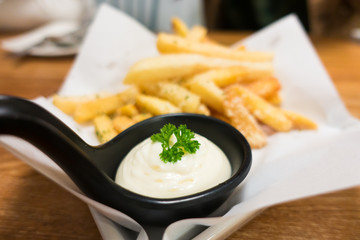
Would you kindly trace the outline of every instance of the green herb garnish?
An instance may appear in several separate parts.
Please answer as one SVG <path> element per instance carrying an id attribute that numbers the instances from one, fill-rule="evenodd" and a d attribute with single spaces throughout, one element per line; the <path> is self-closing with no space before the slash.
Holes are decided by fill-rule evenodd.
<path id="1" fill-rule="evenodd" d="M 181 125 L 177 128 L 173 124 L 168 124 L 164 125 L 162 129 L 161 127 L 160 133 L 154 134 L 150 137 L 153 142 L 160 142 L 162 145 L 163 151 L 159 154 L 162 161 L 166 163 L 170 162 L 174 163 L 180 160 L 185 153 L 186 152 L 193 154 L 200 148 L 200 144 L 197 140 L 192 140 L 195 136 L 194 132 L 188 129 L 186 125 Z M 173 133 L 177 140 L 171 147 L 170 139 Z"/>

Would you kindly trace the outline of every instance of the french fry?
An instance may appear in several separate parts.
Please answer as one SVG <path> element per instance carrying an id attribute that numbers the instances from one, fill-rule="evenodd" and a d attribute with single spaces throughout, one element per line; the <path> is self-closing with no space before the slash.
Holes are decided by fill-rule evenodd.
<path id="1" fill-rule="evenodd" d="M 246 75 L 246 71 L 244 67 L 240 66 L 235 66 L 237 67 L 222 68 L 218 68 L 209 70 L 204 72 L 197 75 L 197 78 L 207 79 L 214 82 L 217 86 L 221 88 L 240 81 L 240 79 L 244 77 Z"/>
<path id="2" fill-rule="evenodd" d="M 174 32 L 176 34 L 182 37 L 187 37 L 189 30 L 187 26 L 180 18 L 174 17 L 171 19 L 172 29 Z"/>
<path id="3" fill-rule="evenodd" d="M 177 107 L 168 101 L 157 97 L 142 94 L 138 94 L 136 98 L 136 103 L 139 108 L 154 115 L 159 115 L 171 113 L 177 113 L 181 112 L 180 108 Z"/>
<path id="4" fill-rule="evenodd" d="M 195 113 L 204 115 L 209 116 L 211 115 L 211 113 L 208 107 L 204 104 L 200 103 L 200 104 L 196 112 Z"/>
<path id="5" fill-rule="evenodd" d="M 201 73 L 197 75 L 198 78 L 207 79 L 214 82 L 218 87 L 222 88 L 232 84 L 241 82 L 245 82 L 245 83 L 254 81 L 254 79 L 271 76 L 272 72 L 272 69 L 252 69 L 247 67 L 241 66 L 232 66 L 234 67 L 217 68 L 208 70 Z"/>
<path id="6" fill-rule="evenodd" d="M 75 109 L 74 114 L 74 119 L 79 123 L 83 123 L 92 119 L 96 116 L 102 114 L 110 114 L 114 113 L 116 109 L 120 106 L 124 104 L 130 103 L 135 101 L 135 97 L 138 93 L 138 89 L 134 87 L 127 89 L 120 93 L 109 96 L 88 101 L 80 105 Z"/>
<path id="7" fill-rule="evenodd" d="M 103 114 L 110 114 L 114 112 L 119 105 L 119 101 L 117 95 L 113 95 L 108 97 L 97 99 L 84 103 L 80 105 L 75 109 L 74 116 L 75 121 L 79 123 L 83 123 L 92 119 L 98 115 Z"/>
<path id="8" fill-rule="evenodd" d="M 137 85 L 144 84 L 151 84 L 162 81 L 179 79 L 193 75 L 212 68 L 217 68 L 235 66 L 241 66 L 243 65 L 248 66 L 248 64 L 232 60 L 209 57 L 196 54 L 166 54 L 159 56 L 143 59 L 134 64 L 129 70 L 123 81 L 126 84 L 133 84 Z M 268 64 L 258 64 L 260 65 L 251 64 L 255 68 L 264 68 L 268 67 Z"/>
<path id="9" fill-rule="evenodd" d="M 127 116 L 116 116 L 112 121 L 114 128 L 118 133 L 120 133 L 131 126 L 136 123 L 134 120 Z"/>
<path id="10" fill-rule="evenodd" d="M 207 37 L 207 30 L 205 27 L 196 25 L 190 29 L 188 27 L 181 19 L 177 17 L 173 17 L 171 20 L 172 30 L 175 34 L 183 38 L 186 38 L 191 41 L 199 41 L 199 42 L 203 41 L 209 43 L 218 45 L 218 43 L 211 40 Z M 239 47 L 239 49 L 244 49 L 243 47 Z"/>
<path id="11" fill-rule="evenodd" d="M 268 63 L 265 62 L 261 63 L 249 63 L 243 64 L 243 67 L 245 67 L 246 72 L 242 79 L 241 77 L 241 82 L 251 82 L 256 81 L 262 78 L 265 78 L 273 76 L 274 72 L 273 64 L 272 63 Z"/>
<path id="12" fill-rule="evenodd" d="M 282 109 L 282 112 L 292 121 L 294 130 L 295 129 L 302 130 L 316 130 L 317 128 L 317 124 L 311 120 L 304 116 L 298 113 L 297 113 L 287 110 Z"/>
<path id="13" fill-rule="evenodd" d="M 139 87 L 146 92 L 145 93 L 160 97 L 169 101 L 178 107 L 184 112 L 194 113 L 198 110 L 200 103 L 200 97 L 187 89 L 179 85 L 174 83 L 164 82 L 158 82 L 160 83 L 149 85 L 143 85 Z"/>
<path id="14" fill-rule="evenodd" d="M 147 119 L 152 117 L 153 115 L 150 113 L 139 113 L 139 114 L 132 117 L 132 118 L 135 122 L 136 123 Z"/>
<path id="15" fill-rule="evenodd" d="M 94 99 L 95 97 L 95 95 L 87 96 L 61 96 L 57 94 L 55 94 L 52 99 L 53 104 L 65 113 L 69 115 L 72 115 L 75 111 L 77 107 L 86 102 Z"/>
<path id="16" fill-rule="evenodd" d="M 192 27 L 188 33 L 186 37 L 187 40 L 195 42 L 200 42 L 204 40 L 205 40 L 207 33 L 207 29 L 201 26 L 195 25 L 197 26 Z"/>
<path id="17" fill-rule="evenodd" d="M 281 104 L 282 100 L 282 98 L 279 92 L 277 92 L 271 95 L 266 97 L 266 101 L 272 104 L 272 105 L 279 106 Z"/>
<path id="18" fill-rule="evenodd" d="M 255 68 L 243 66 L 233 66 L 231 67 L 215 68 L 205 71 L 201 73 L 201 78 L 208 79 L 214 82 L 218 87 L 223 88 L 232 84 L 237 83 L 249 83 L 256 82 L 258 79 L 270 77 L 273 73 L 273 69 L 269 66 L 265 66 L 261 68 Z"/>
<path id="19" fill-rule="evenodd" d="M 232 124 L 230 119 L 229 119 L 225 113 L 223 114 L 219 113 L 215 111 L 213 111 L 212 113 L 211 111 L 211 116 L 219 119 L 223 121 L 229 123 L 227 124 Z M 224 101 L 224 112 L 228 110 L 226 109 L 225 108 L 225 99 Z"/>
<path id="20" fill-rule="evenodd" d="M 101 143 L 104 143 L 110 140 L 116 136 L 118 134 L 114 128 L 113 125 L 112 121 L 108 115 L 103 114 L 95 117 L 93 121 L 94 123 L 95 131 L 96 135 Z"/>
<path id="21" fill-rule="evenodd" d="M 266 99 L 269 97 L 273 96 L 280 90 L 281 86 L 278 80 L 274 77 L 267 77 L 269 78 L 264 78 L 260 79 L 257 81 L 252 82 L 246 85 L 246 88 L 258 95 Z"/>
<path id="22" fill-rule="evenodd" d="M 254 115 L 256 119 L 271 127 L 275 130 L 285 132 L 291 130 L 292 126 L 292 121 L 285 116 L 281 109 L 276 107 L 269 103 L 265 100 L 249 90 L 237 84 L 229 87 L 232 88 L 232 91 L 236 92 L 241 99 L 244 106 Z"/>
<path id="23" fill-rule="evenodd" d="M 139 110 L 136 108 L 135 104 L 131 103 L 132 104 L 127 104 L 123 106 L 121 106 L 115 111 L 116 115 L 124 115 L 130 117 L 131 117 L 135 116 L 139 114 Z"/>
<path id="24" fill-rule="evenodd" d="M 240 45 L 235 48 L 234 49 L 234 50 L 241 51 L 245 51 L 246 49 L 247 48 L 243 45 Z"/>
<path id="25" fill-rule="evenodd" d="M 53 95 L 53 104 L 66 113 L 72 116 L 79 124 L 93 120 L 99 141 L 103 143 L 109 140 L 132 125 L 156 115 L 183 112 L 197 113 L 215 117 L 230 123 L 244 135 L 252 148 L 261 148 L 267 144 L 267 137 L 279 131 L 285 132 L 294 129 L 302 130 L 309 129 L 313 130 L 317 129 L 316 123 L 300 114 L 279 108 L 282 101 L 280 93 L 281 85 L 278 79 L 274 77 L 273 53 L 250 51 L 243 45 L 232 47 L 225 46 L 210 39 L 207 35 L 207 29 L 201 26 L 188 27 L 181 19 L 174 17 L 171 21 L 174 34 L 159 33 L 157 39 L 157 47 L 160 55 L 140 60 L 131 66 L 122 83 L 134 86 L 117 94 L 108 95 L 100 94 L 77 97 L 65 97 L 57 95 Z"/>
<path id="26" fill-rule="evenodd" d="M 242 51 L 235 51 L 227 47 L 222 46 L 204 42 L 198 42 L 190 41 L 181 37 L 174 35 L 163 33 L 159 33 L 157 40 L 157 47 L 159 52 L 164 54 L 177 53 L 191 53 L 198 54 L 206 56 L 236 60 L 241 61 L 257 62 L 268 61 L 272 61 L 273 58 L 273 54 L 268 52 Z"/>
<path id="27" fill-rule="evenodd" d="M 226 89 L 225 93 L 224 106 L 224 110 L 225 116 L 229 119 L 231 124 L 242 133 L 249 143 L 252 148 L 260 148 L 266 145 L 267 141 L 266 136 L 258 124 L 255 119 L 246 108 L 242 105 L 242 99 L 239 95 L 236 89 L 232 87 Z"/>
<path id="28" fill-rule="evenodd" d="M 223 90 L 216 86 L 214 82 L 207 79 L 204 79 L 200 77 L 198 79 L 198 75 L 196 75 L 191 78 L 185 81 L 184 86 L 186 87 L 192 92 L 200 96 L 202 102 L 220 113 L 223 113 L 223 102 L 224 98 L 223 94 Z"/>

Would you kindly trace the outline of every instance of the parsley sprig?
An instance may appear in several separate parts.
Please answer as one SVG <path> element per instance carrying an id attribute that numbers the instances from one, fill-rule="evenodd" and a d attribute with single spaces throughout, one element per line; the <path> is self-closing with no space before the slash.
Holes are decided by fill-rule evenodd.
<path id="1" fill-rule="evenodd" d="M 185 153 L 186 152 L 193 154 L 199 149 L 200 143 L 195 140 L 191 140 L 195 137 L 195 133 L 188 129 L 186 125 L 180 125 L 178 128 L 171 123 L 165 125 L 161 128 L 160 133 L 153 134 L 150 139 L 154 142 L 160 142 L 162 146 L 163 150 L 160 154 L 160 158 L 163 162 L 167 163 L 169 162 L 174 163 L 180 160 Z M 171 147 L 170 139 L 173 133 L 177 140 Z"/>

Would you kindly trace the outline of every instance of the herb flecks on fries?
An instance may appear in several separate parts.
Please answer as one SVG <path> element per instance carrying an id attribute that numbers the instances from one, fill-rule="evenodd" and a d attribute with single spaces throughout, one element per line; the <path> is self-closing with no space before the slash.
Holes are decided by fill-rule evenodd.
<path id="1" fill-rule="evenodd" d="M 95 127 L 96 134 L 101 144 L 110 140 L 119 133 L 136 123 L 156 115 L 181 112 L 195 113 L 214 116 L 231 124 L 246 137 L 252 148 L 263 148 L 267 143 L 267 137 L 270 133 L 279 132 L 287 132 L 293 130 L 312 130 L 317 129 L 316 123 L 301 114 L 282 109 L 281 104 L 282 100 L 280 92 L 282 86 L 274 74 L 272 53 L 249 51 L 243 46 L 231 48 L 212 41 L 207 35 L 207 29 L 201 26 L 188 27 L 185 23 L 178 18 L 172 18 L 173 33 L 158 33 L 157 46 L 160 55 L 150 58 L 142 59 L 130 68 L 123 82 L 130 86 L 127 90 L 114 94 L 99 94 L 91 96 L 71 97 L 55 95 L 52 102 L 65 113 L 70 115 L 80 124 L 91 122 Z"/>

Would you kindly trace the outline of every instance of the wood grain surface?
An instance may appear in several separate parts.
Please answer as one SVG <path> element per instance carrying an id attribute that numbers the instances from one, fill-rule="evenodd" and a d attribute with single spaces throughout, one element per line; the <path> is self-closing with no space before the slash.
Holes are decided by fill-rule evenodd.
<path id="1" fill-rule="evenodd" d="M 88 239 L 102 239 L 87 206 L 82 202 L 37 172 L 4 149 L 0 147 L 0 239 Z M 281 204 L 265 210 L 246 225 L 240 229 L 229 233 L 228 239 L 294 239 L 298 240 L 309 239 L 360 239 L 360 186 L 349 189 Z M 32 57 L 16 58 L 0 49 L 0 94 L 7 94 L 19 96 L 26 98 L 34 98 L 38 96 L 49 96 L 58 90 L 72 65 L 74 57 L 48 58 Z M 329 38 L 312 38 L 313 43 L 333 82 L 346 106 L 355 117 L 360 118 L 360 44 L 349 40 Z M 232 32 L 215 32 L 209 34 L 212 38 L 225 44 L 234 43 L 247 34 Z M 0 40 L 10 36 L 0 35 Z"/>

